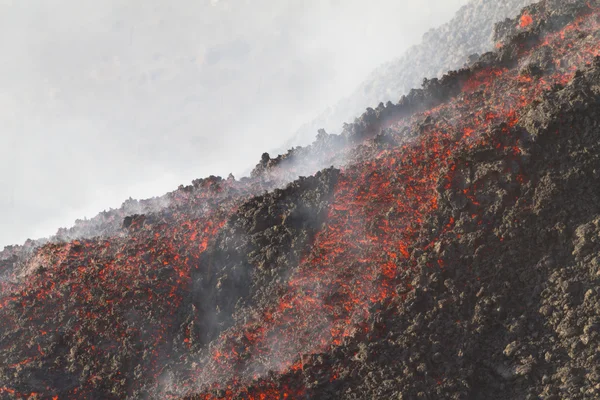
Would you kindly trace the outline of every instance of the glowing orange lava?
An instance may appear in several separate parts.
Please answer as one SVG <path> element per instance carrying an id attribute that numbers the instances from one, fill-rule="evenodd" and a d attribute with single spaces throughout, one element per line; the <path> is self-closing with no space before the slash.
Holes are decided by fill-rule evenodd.
<path id="1" fill-rule="evenodd" d="M 357 163 L 343 170 L 329 214 L 327 227 L 317 235 L 312 251 L 290 278 L 286 292 L 278 304 L 247 325 L 233 328 L 219 339 L 211 353 L 220 355 L 196 370 L 202 382 L 237 381 L 246 376 L 256 379 L 269 371 L 292 374 L 298 373 L 298 362 L 300 355 L 322 352 L 344 343 L 344 339 L 369 334 L 369 328 L 363 324 L 374 304 L 389 301 L 398 296 L 397 288 L 403 286 L 410 290 L 408 281 L 414 260 L 411 256 L 423 222 L 439 202 L 437 188 L 440 171 L 450 171 L 441 186 L 451 188 L 455 169 L 454 156 L 464 149 L 489 144 L 515 158 L 521 153 L 518 145 L 506 146 L 502 140 L 519 122 L 518 111 L 556 83 L 563 84 L 571 80 L 576 68 L 592 61 L 599 53 L 597 43 L 577 41 L 573 32 L 594 32 L 599 25 L 594 15 L 578 19 L 559 32 L 547 35 L 542 46 L 550 46 L 561 63 L 552 75 L 539 79 L 520 75 L 518 69 L 486 68 L 478 71 L 463 85 L 463 91 L 456 99 L 425 113 L 437 123 L 420 129 L 419 136 L 392 150 L 377 151 L 371 160 Z M 477 184 L 461 191 L 466 199 L 466 207 L 475 210 L 479 204 L 477 198 Z M 417 115 L 396 123 L 397 128 L 418 124 L 422 116 Z M 484 135 L 490 128 L 500 125 L 501 135 L 492 142 Z M 520 20 L 520 25 L 525 28 L 534 20 L 526 13 Z M 451 220 L 445 222 L 442 232 L 452 230 L 455 223 Z M 517 175 L 517 184 L 526 182 L 527 176 Z M 534 47 L 521 50 L 523 57 L 534 51 Z M 480 226 L 483 222 L 474 211 L 473 217 Z M 235 398 L 237 391 L 233 390 L 226 398 Z M 441 268 L 448 268 L 439 260 Z M 227 349 L 236 348 L 235 354 Z M 251 338 L 240 341 L 240 337 Z"/>
<path id="2" fill-rule="evenodd" d="M 525 28 L 533 23 L 533 18 L 528 14 L 526 13 L 522 15 L 519 21 L 519 24 L 520 28 Z"/>
<path id="3" fill-rule="evenodd" d="M 327 216 L 327 222 L 300 263 L 280 282 L 280 296 L 259 307 L 242 323 L 232 326 L 202 350 L 192 345 L 196 339 L 191 328 L 180 328 L 177 314 L 192 291 L 191 269 L 201 267 L 200 261 L 229 216 L 243 200 L 260 191 L 261 186 L 220 184 L 191 194 L 181 190 L 174 195 L 174 206 L 157 221 L 133 221 L 130 231 L 112 237 L 49 244 L 40 248 L 29 262 L 33 271 L 24 282 L 0 283 L 0 319 L 9 331 L 30 343 L 6 364 L 16 371 L 52 356 L 41 349 L 55 337 L 69 339 L 89 361 L 111 359 L 119 347 L 145 358 L 143 374 L 158 381 L 163 368 L 157 360 L 168 359 L 178 345 L 197 361 L 190 364 L 188 385 L 164 397 L 173 398 L 186 394 L 198 399 L 291 399 L 306 396 L 305 390 L 268 377 L 275 373 L 291 378 L 300 376 L 307 368 L 306 358 L 378 332 L 366 323 L 376 307 L 404 299 L 411 287 L 420 249 L 433 247 L 440 236 L 455 229 L 455 218 L 436 222 L 435 233 L 424 235 L 424 225 L 445 199 L 440 194 L 453 190 L 461 200 L 457 206 L 479 225 L 485 225 L 478 211 L 480 183 L 461 186 L 457 181 L 459 156 L 469 149 L 486 146 L 505 152 L 507 160 L 517 162 L 522 153 L 518 141 L 510 137 L 519 127 L 519 112 L 555 85 L 571 82 L 576 70 L 593 61 L 600 51 L 596 40 L 579 40 L 584 35 L 596 32 L 600 23 L 596 13 L 578 18 L 560 31 L 546 35 L 537 47 L 517 49 L 524 60 L 543 46 L 550 50 L 556 62 L 543 77 L 520 74 L 519 68 L 482 67 L 460 82 L 462 90 L 455 98 L 425 112 L 392 120 L 385 125 L 396 142 L 394 146 L 378 147 L 371 142 L 343 150 L 350 160 L 341 172 Z M 96 387 L 122 381 L 117 371 L 103 383 L 100 371 L 93 370 L 85 377 L 86 385 L 69 391 L 71 398 L 89 398 Z M 518 24 L 522 29 L 534 23 L 530 14 L 522 14 Z M 0 342 L 0 357 L 10 353 L 10 341 Z M 17 396 L 14 388 L 0 387 L 0 394 Z M 515 174 L 516 186 L 528 181 L 526 174 Z M 83 340 L 86 330 L 94 332 L 94 342 Z M 329 382 L 338 379 L 337 371 L 329 371 Z M 50 322 L 56 313 L 60 317 L 58 326 Z M 144 320 L 142 329 L 129 321 Z M 17 329 L 26 323 L 33 328 L 21 331 Z M 439 259 L 439 268 L 452 268 Z M 114 323 L 104 327 L 104 316 Z M 281 174 L 295 173 L 292 167 Z"/>

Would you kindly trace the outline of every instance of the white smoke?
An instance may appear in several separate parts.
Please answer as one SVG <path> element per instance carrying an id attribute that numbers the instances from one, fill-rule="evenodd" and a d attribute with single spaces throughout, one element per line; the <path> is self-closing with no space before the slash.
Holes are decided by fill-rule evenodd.
<path id="1" fill-rule="evenodd" d="M 446 20 L 464 0 L 430 0 L 424 3 L 384 0 L 367 3 L 358 0 L 336 1 L 211 0 L 170 2 L 134 0 L 130 1 L 52 0 L 43 2 L 7 1 L 0 2 L 0 34 L 5 62 L 0 65 L 0 123 L 3 129 L 0 139 L 0 215 L 0 246 L 54 233 L 59 226 L 69 226 L 75 218 L 92 217 L 100 210 L 117 207 L 124 199 L 157 196 L 195 178 L 232 172 L 237 176 L 256 162 L 261 153 L 284 141 L 298 125 L 312 118 L 317 112 L 342 97 L 372 69 L 418 40 L 424 31 Z"/>

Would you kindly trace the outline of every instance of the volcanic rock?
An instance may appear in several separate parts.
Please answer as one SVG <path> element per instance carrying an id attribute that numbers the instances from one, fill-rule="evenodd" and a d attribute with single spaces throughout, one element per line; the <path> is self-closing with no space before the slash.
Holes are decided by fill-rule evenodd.
<path id="1" fill-rule="evenodd" d="M 478 399 L 597 398 L 600 394 L 600 290 L 600 172 L 600 103 L 599 2 L 578 0 L 567 2 L 546 0 L 531 6 L 496 29 L 502 44 L 496 52 L 484 54 L 468 67 L 428 81 L 395 103 L 371 108 L 338 136 L 322 132 L 314 144 L 273 158 L 266 153 L 249 178 L 237 179 L 201 178 L 151 202 L 130 202 L 47 241 L 6 249 L 0 262 L 0 395 L 9 398 L 365 399 L 418 398 Z"/>

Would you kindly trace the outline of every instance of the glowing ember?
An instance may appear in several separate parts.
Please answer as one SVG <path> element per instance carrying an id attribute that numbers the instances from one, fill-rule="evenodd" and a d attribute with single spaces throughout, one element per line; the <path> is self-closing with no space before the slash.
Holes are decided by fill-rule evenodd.
<path id="1" fill-rule="evenodd" d="M 533 23 L 533 18 L 528 14 L 526 13 L 522 15 L 519 21 L 519 24 L 520 28 L 525 28 Z"/>

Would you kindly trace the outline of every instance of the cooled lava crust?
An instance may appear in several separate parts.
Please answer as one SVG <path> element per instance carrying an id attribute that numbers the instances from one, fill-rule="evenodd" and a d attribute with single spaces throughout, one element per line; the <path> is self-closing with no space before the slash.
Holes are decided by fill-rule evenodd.
<path id="1" fill-rule="evenodd" d="M 102 216 L 102 236 L 6 249 L 0 264 L 0 394 L 1 398 L 96 399 L 148 398 L 197 399 L 597 399 L 600 393 L 600 1 L 544 1 L 525 8 L 517 18 L 497 25 L 497 51 L 483 55 L 473 66 L 429 81 L 397 103 L 370 109 L 339 136 L 321 132 L 315 144 L 272 159 L 266 153 L 250 178 L 239 180 L 210 177 L 166 195 L 167 207 L 125 217 L 118 211 Z M 282 182 L 303 172 L 310 176 L 276 189 Z"/>

